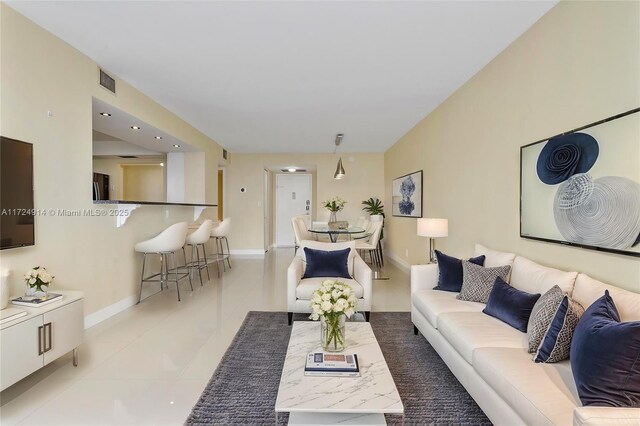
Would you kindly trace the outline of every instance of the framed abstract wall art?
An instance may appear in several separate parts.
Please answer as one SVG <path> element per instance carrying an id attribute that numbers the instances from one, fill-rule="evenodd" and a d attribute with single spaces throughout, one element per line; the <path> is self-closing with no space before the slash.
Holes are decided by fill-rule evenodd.
<path id="1" fill-rule="evenodd" d="M 521 147 L 520 154 L 521 169 L 520 184 L 520 237 L 575 246 L 632 256 L 640 258 L 640 107 L 562 134 Z"/>
<path id="2" fill-rule="evenodd" d="M 421 170 L 394 179 L 392 183 L 392 215 L 398 217 L 403 217 L 422 218 L 422 186 L 423 172 Z"/>

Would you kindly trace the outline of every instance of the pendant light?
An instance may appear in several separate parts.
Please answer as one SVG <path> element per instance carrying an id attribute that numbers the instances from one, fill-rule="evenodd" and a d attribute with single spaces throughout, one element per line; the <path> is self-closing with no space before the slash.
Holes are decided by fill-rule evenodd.
<path id="1" fill-rule="evenodd" d="M 338 161 L 336 171 L 334 175 L 334 179 L 341 179 L 346 175 L 345 170 L 342 163 L 341 156 Z M 338 134 L 336 135 L 335 144 L 336 148 L 334 149 L 334 153 L 336 153 L 338 148 L 341 143 L 344 136 L 343 134 Z"/>

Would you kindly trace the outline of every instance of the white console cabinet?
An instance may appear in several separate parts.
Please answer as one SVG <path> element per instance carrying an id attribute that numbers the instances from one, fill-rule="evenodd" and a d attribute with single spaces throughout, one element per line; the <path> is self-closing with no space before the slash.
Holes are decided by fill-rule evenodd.
<path id="1" fill-rule="evenodd" d="M 27 315 L 1 325 L 0 330 L 0 390 L 3 390 L 30 374 L 69 352 L 73 350 L 73 363 L 77 366 L 77 347 L 82 343 L 84 332 L 83 296 L 81 292 L 71 291 L 56 291 L 63 295 L 62 300 L 48 304 L 42 307 L 35 308 L 13 305 L 9 305 L 27 311 Z"/>

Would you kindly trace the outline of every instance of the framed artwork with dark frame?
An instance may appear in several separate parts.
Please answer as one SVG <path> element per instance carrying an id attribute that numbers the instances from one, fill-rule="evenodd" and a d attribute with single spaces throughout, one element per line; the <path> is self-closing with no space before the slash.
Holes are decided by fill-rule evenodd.
<path id="1" fill-rule="evenodd" d="M 631 256 L 640 257 L 640 108 L 631 110 L 546 139 L 523 146 L 520 151 L 520 237 Z"/>
<path id="2" fill-rule="evenodd" d="M 392 183 L 392 215 L 395 217 L 402 217 L 421 218 L 423 214 L 422 189 L 423 181 L 423 171 L 421 170 L 394 179 Z"/>

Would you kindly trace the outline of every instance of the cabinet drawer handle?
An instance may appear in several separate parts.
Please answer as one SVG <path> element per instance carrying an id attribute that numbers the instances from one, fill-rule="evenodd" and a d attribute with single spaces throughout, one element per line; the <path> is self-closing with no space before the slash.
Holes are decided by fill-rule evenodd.
<path id="1" fill-rule="evenodd" d="M 50 322 L 45 324 L 44 325 L 45 337 L 44 335 L 45 341 L 44 339 L 45 345 L 44 352 L 48 352 L 52 347 L 52 323 Z M 48 346 L 47 343 L 47 332 L 48 334 Z"/>
<path id="2" fill-rule="evenodd" d="M 41 355 L 45 352 L 42 350 L 44 334 L 43 331 L 43 326 L 39 326 L 38 329 L 38 355 Z"/>

